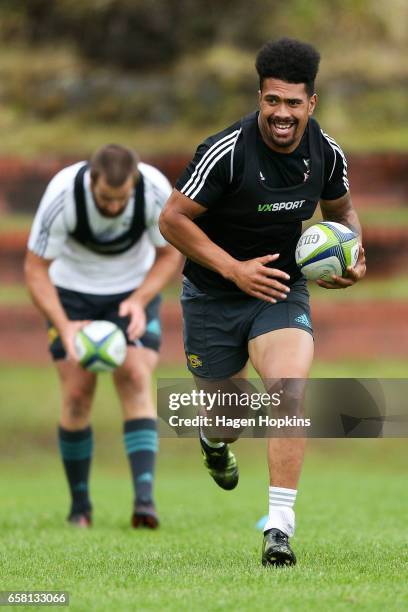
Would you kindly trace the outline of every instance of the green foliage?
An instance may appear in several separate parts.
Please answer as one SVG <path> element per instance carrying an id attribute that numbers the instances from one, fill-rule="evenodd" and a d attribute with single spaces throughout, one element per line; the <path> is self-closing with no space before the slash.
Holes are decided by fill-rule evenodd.
<path id="1" fill-rule="evenodd" d="M 83 55 L 93 60 L 129 68 L 148 70 L 155 66 L 168 66 L 181 56 L 214 45 L 225 44 L 254 50 L 267 39 L 286 35 L 305 38 L 324 48 L 346 51 L 345 43 L 360 46 L 380 39 L 383 46 L 388 44 L 401 45 L 406 40 L 407 4 L 402 0 L 392 0 L 386 3 L 376 0 L 334 0 L 329 3 L 325 0 L 252 0 L 249 11 L 247 0 L 149 0 L 83 0 L 79 2 L 75 0 L 20 0 L 18 5 L 11 0 L 4 0 L 0 9 L 4 17 L 1 32 L 4 39 L 18 39 L 39 45 L 64 39 L 77 45 Z M 334 27 L 341 38 L 328 36 L 328 32 Z"/>
<path id="2" fill-rule="evenodd" d="M 0 4 L 0 91 L 2 141 L 0 147 L 7 151 L 28 155 L 50 151 L 75 152 L 84 150 L 83 142 L 89 143 L 89 149 L 111 137 L 129 140 L 131 132 L 147 130 L 140 136 L 146 151 L 182 148 L 189 153 L 203 136 L 222 128 L 257 106 L 257 80 L 254 67 L 255 52 L 265 40 L 286 35 L 308 40 L 317 46 L 323 56 L 317 83 L 319 95 L 318 116 L 326 131 L 339 138 L 342 145 L 355 150 L 378 149 L 407 150 L 408 132 L 406 113 L 408 65 L 405 60 L 407 39 L 408 4 L 402 0 L 332 0 L 253 0 L 249 6 L 247 0 L 93 0 L 4 0 Z M 84 140 L 84 129 L 90 132 Z M 199 131 L 197 139 L 191 130 Z"/>
<path id="3" fill-rule="evenodd" d="M 216 0 L 152 0 L 148 2 L 141 0 L 88 0 L 80 2 L 73 0 L 23 0 L 20 5 L 20 37 L 36 45 L 63 39 L 75 43 L 84 57 L 94 61 L 145 71 L 155 67 L 171 65 L 179 56 L 191 49 L 199 49 L 222 38 L 234 40 L 237 44 L 259 42 L 257 35 L 261 18 L 261 0 L 253 0 L 253 10 L 248 12 L 243 2 L 228 0 L 221 3 Z M 3 27 L 4 37 L 7 37 L 7 26 Z"/>

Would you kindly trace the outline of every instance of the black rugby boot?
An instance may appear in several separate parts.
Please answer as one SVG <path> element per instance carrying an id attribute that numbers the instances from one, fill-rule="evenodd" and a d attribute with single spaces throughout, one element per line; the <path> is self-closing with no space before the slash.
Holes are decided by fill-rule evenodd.
<path id="1" fill-rule="evenodd" d="M 291 566 L 296 564 L 296 557 L 289 544 L 288 536 L 279 529 L 272 528 L 264 533 L 264 537 L 262 551 L 262 565 L 267 566 L 283 567 L 284 566 Z"/>

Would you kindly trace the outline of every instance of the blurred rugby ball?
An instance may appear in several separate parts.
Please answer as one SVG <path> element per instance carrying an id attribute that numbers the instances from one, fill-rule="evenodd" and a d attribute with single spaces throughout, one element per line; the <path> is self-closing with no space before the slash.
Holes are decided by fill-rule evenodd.
<path id="1" fill-rule="evenodd" d="M 75 347 L 81 366 L 93 372 L 113 371 L 117 367 L 123 364 L 127 353 L 126 339 L 121 329 L 112 322 L 100 320 L 91 322 L 78 331 L 75 337 Z"/>
<path id="2" fill-rule="evenodd" d="M 328 222 L 324 221 L 311 226 L 303 233 L 298 242 L 295 253 L 296 262 L 305 277 L 311 280 L 321 279 L 328 282 L 333 282 L 332 275 L 343 276 L 348 266 L 354 266 L 358 260 L 359 246 L 357 236 L 354 232 L 344 225 L 334 222 Z"/>

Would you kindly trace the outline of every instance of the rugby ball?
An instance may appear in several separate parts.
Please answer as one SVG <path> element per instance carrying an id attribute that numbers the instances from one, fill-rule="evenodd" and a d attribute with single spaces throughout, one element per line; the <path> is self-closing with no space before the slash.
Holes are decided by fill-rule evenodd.
<path id="1" fill-rule="evenodd" d="M 80 330 L 76 334 L 74 342 L 79 361 L 82 367 L 93 372 L 113 371 L 117 367 L 123 364 L 125 359 L 127 350 L 126 339 L 121 329 L 111 321 L 97 320 L 86 325 Z"/>
<path id="2" fill-rule="evenodd" d="M 333 282 L 332 275 L 342 276 L 346 274 L 347 267 L 355 265 L 358 259 L 359 247 L 357 236 L 354 232 L 344 225 L 334 222 L 328 222 L 324 221 L 311 226 L 302 234 L 297 244 L 295 254 L 296 262 L 305 277 L 311 280 L 321 279 L 327 282 Z"/>

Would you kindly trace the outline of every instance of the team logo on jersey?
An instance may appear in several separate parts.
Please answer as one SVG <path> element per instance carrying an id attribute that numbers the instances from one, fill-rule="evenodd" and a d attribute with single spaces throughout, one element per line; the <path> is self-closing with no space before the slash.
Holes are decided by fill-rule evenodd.
<path id="1" fill-rule="evenodd" d="M 282 202 L 277 202 L 269 204 L 258 204 L 258 212 L 274 212 L 284 210 L 293 210 L 301 208 L 306 201 L 307 200 L 298 200 L 294 201 Z"/>
<path id="2" fill-rule="evenodd" d="M 187 354 L 187 357 L 190 364 L 192 368 L 202 367 L 202 361 L 197 355 L 193 354 Z"/>
<path id="3" fill-rule="evenodd" d="M 304 172 L 304 182 L 305 182 L 309 179 L 310 173 L 310 159 L 306 158 L 305 158 L 303 160 L 304 166 L 305 164 L 306 169 Z"/>

